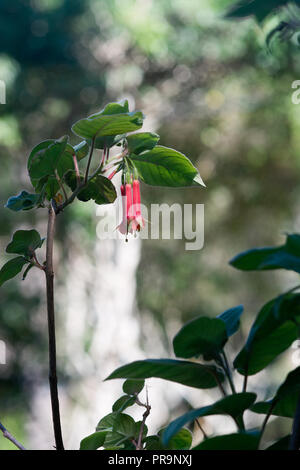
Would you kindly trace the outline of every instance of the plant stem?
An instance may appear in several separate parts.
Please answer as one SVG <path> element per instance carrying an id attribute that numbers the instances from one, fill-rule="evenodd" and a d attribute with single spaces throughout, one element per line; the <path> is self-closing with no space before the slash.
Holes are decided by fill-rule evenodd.
<path id="1" fill-rule="evenodd" d="M 26 450 L 24 446 L 16 440 L 12 434 L 5 428 L 1 422 L 0 423 L 0 429 L 2 432 L 4 437 L 11 441 L 18 449 L 22 450 Z"/>
<path id="2" fill-rule="evenodd" d="M 222 354 L 224 361 L 224 370 L 227 376 L 230 386 L 231 389 L 233 394 L 237 393 L 236 392 L 235 386 L 233 380 L 232 381 L 232 376 L 229 364 L 224 349 L 221 354 Z"/>
<path id="3" fill-rule="evenodd" d="M 294 418 L 293 425 L 293 429 L 289 447 L 289 450 L 299 450 L 300 446 L 300 394 L 299 397 L 298 402 Z"/>
<path id="4" fill-rule="evenodd" d="M 86 169 L 85 177 L 84 179 L 85 185 L 88 181 L 89 171 L 92 159 L 94 148 L 95 140 L 95 136 L 92 140 L 90 150 L 88 161 Z"/>
<path id="5" fill-rule="evenodd" d="M 262 438 L 266 427 L 269 420 L 272 414 L 273 410 L 277 403 L 276 399 L 275 401 L 274 399 L 271 404 L 268 412 L 266 416 L 262 425 L 260 436 L 260 442 Z"/>
<path id="6" fill-rule="evenodd" d="M 48 214 L 47 244 L 46 249 L 46 258 L 45 271 L 46 279 L 47 301 L 48 326 L 49 346 L 49 379 L 51 399 L 53 425 L 56 445 L 56 450 L 64 450 L 61 428 L 60 417 L 58 393 L 57 383 L 56 360 L 56 348 L 55 325 L 54 298 L 54 282 L 53 259 L 53 248 L 56 216 L 54 208 L 51 203 Z"/>

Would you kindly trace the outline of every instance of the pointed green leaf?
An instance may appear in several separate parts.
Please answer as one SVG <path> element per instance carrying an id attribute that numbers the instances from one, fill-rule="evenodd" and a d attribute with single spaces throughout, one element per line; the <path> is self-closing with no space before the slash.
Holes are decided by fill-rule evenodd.
<path id="1" fill-rule="evenodd" d="M 204 356 L 215 357 L 222 349 L 227 340 L 226 325 L 221 319 L 204 317 L 200 317 L 191 321 L 182 327 L 173 340 L 173 346 L 176 357 L 189 358 L 203 354 Z"/>
<path id="2" fill-rule="evenodd" d="M 142 127 L 143 121 L 143 115 L 140 111 L 130 112 L 128 110 L 128 102 L 124 102 L 124 106 L 118 103 L 111 103 L 98 113 L 92 115 L 87 118 L 82 119 L 76 122 L 72 127 L 72 131 L 77 135 L 88 140 L 105 136 L 115 136 L 119 134 L 123 134 L 137 130 Z"/>
<path id="3" fill-rule="evenodd" d="M 203 389 L 216 387 L 218 383 L 224 381 L 224 376 L 221 370 L 220 370 L 214 366 L 208 366 L 192 362 L 167 359 L 150 359 L 142 361 L 136 361 L 115 370 L 106 380 L 120 378 L 143 379 L 155 377 L 179 383 L 184 385 Z"/>
<path id="4" fill-rule="evenodd" d="M 234 365 L 241 374 L 246 374 L 251 375 L 255 374 L 264 368 L 280 354 L 288 348 L 298 337 L 298 333 L 300 321 L 300 294 L 293 294 L 289 293 L 278 297 L 267 303 L 260 311 L 250 331 L 246 344 L 234 361 Z"/>
<path id="5" fill-rule="evenodd" d="M 204 440 L 201 444 L 193 448 L 193 450 L 257 450 L 259 445 L 259 434 L 236 433 L 238 434 L 233 434 L 218 436 Z"/>
<path id="6" fill-rule="evenodd" d="M 80 450 L 96 450 L 103 446 L 105 440 L 106 434 L 105 430 L 104 432 L 96 432 L 88 436 L 81 441 L 80 446 Z"/>
<path id="7" fill-rule="evenodd" d="M 235 419 L 242 415 L 246 409 L 248 409 L 254 402 L 257 394 L 245 392 L 246 393 L 240 393 L 228 396 L 211 405 L 190 411 L 171 422 L 163 434 L 163 444 L 167 446 L 170 439 L 185 425 L 201 417 L 213 415 L 227 415 Z"/>
<path id="8" fill-rule="evenodd" d="M 280 386 L 272 400 L 265 402 L 259 402 L 251 407 L 251 411 L 260 414 L 266 414 L 272 411 L 271 415 L 294 418 L 295 413 L 296 409 L 299 398 L 300 390 L 300 366 L 288 374 L 284 383 Z"/>
<path id="9" fill-rule="evenodd" d="M 41 239 L 40 234 L 35 230 L 19 230 L 14 233 L 12 241 L 9 244 L 6 249 L 6 253 L 11 253 L 23 255 L 26 257 L 31 257 L 36 249 L 41 247 L 43 243 L 44 239 Z"/>
<path id="10" fill-rule="evenodd" d="M 126 137 L 128 148 L 128 153 L 138 155 L 143 152 L 147 150 L 152 150 L 157 144 L 160 138 L 158 134 L 153 133 L 149 132 L 143 132 L 139 133 L 131 134 Z"/>
<path id="11" fill-rule="evenodd" d="M 238 255 L 230 261 L 230 264 L 237 269 L 248 271 L 255 270 L 268 270 L 281 269 L 292 270 L 300 274 L 300 234 L 291 234 L 287 236 L 286 242 L 284 245 L 277 247 L 260 248 L 246 251 Z"/>
<path id="12" fill-rule="evenodd" d="M 200 185 L 205 186 L 197 170 L 188 158 L 181 153 L 176 151 L 173 149 L 161 146 L 156 146 L 151 150 L 144 152 L 139 155 L 131 154 L 129 159 L 132 161 L 139 174 L 140 178 L 147 184 L 157 186 L 180 187 Z"/>
<path id="13" fill-rule="evenodd" d="M 107 178 L 101 175 L 97 175 L 91 179 L 83 189 L 78 194 L 77 198 L 82 201 L 94 200 L 96 204 L 100 205 L 105 204 L 113 203 L 117 196 L 115 188 L 112 182 Z M 65 180 L 69 187 L 74 191 L 77 186 L 77 179 L 75 171 L 69 171 L 65 176 Z M 81 177 L 81 181 L 83 181 L 83 177 Z"/>
<path id="14" fill-rule="evenodd" d="M 9 198 L 5 206 L 7 208 L 13 211 L 17 212 L 23 210 L 29 210 L 33 208 L 37 205 L 40 200 L 40 195 L 38 194 L 31 194 L 24 190 L 17 195 Z"/>
<path id="15" fill-rule="evenodd" d="M 136 380 L 128 379 L 130 380 L 126 380 L 123 385 L 123 391 L 128 395 L 136 395 L 140 393 L 143 389 L 145 384 L 145 381 L 143 380 Z"/>
<path id="16" fill-rule="evenodd" d="M 7 281 L 11 279 L 21 272 L 22 269 L 28 262 L 24 257 L 20 256 L 15 258 L 14 258 L 9 261 L 1 268 L 0 273 L 0 287 Z"/>
<path id="17" fill-rule="evenodd" d="M 239 327 L 240 323 L 240 317 L 242 314 L 244 309 L 242 305 L 229 309 L 225 311 L 216 318 L 218 318 L 222 320 L 225 324 L 228 338 L 236 333 Z"/>
<path id="18" fill-rule="evenodd" d="M 123 412 L 126 408 L 130 407 L 135 404 L 135 397 L 125 395 L 121 397 L 114 403 L 112 408 L 113 412 Z"/>

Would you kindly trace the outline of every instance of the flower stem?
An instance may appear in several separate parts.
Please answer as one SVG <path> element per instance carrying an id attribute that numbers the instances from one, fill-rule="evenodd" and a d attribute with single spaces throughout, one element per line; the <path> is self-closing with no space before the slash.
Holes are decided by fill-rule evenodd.
<path id="1" fill-rule="evenodd" d="M 58 391 L 57 383 L 56 348 L 55 323 L 54 298 L 54 282 L 53 259 L 53 247 L 55 228 L 56 213 L 51 203 L 48 214 L 48 222 L 47 239 L 45 271 L 46 279 L 47 303 L 48 325 L 49 347 L 49 380 L 51 400 L 53 425 L 56 445 L 56 450 L 64 450 L 61 428 L 60 417 Z"/>

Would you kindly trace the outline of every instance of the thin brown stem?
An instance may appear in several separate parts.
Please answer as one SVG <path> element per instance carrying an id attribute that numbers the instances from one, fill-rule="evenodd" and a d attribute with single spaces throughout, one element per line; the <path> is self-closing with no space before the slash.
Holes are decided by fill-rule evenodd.
<path id="1" fill-rule="evenodd" d="M 18 449 L 22 450 L 26 450 L 26 448 L 19 442 L 17 440 L 3 425 L 0 421 L 0 429 L 2 432 L 3 436 L 13 443 Z"/>
<path id="2" fill-rule="evenodd" d="M 198 427 L 203 435 L 204 439 L 207 439 L 208 437 L 208 436 L 205 431 L 201 424 L 200 423 L 199 419 L 196 419 L 195 422 Z"/>
<path id="3" fill-rule="evenodd" d="M 136 450 L 143 450 L 142 442 L 145 426 L 146 421 L 149 415 L 151 410 L 151 406 L 149 404 L 148 395 L 148 391 L 146 391 L 146 404 L 141 403 L 137 396 L 136 399 L 136 403 L 140 406 L 142 406 L 146 408 L 145 412 L 144 412 L 142 421 L 141 426 L 139 431 L 138 440 L 136 444 Z"/>
<path id="4" fill-rule="evenodd" d="M 47 301 L 48 326 L 49 346 L 49 379 L 51 399 L 53 425 L 56 445 L 56 450 L 64 450 L 61 428 L 58 392 L 57 382 L 56 349 L 55 322 L 54 299 L 54 281 L 53 258 L 53 249 L 56 215 L 52 203 L 48 213 L 48 225 L 47 236 L 46 257 L 45 271 L 46 279 Z"/>

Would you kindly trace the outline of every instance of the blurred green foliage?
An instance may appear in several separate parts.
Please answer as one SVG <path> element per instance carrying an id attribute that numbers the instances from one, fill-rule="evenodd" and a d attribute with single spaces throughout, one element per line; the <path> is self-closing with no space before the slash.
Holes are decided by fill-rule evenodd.
<path id="1" fill-rule="evenodd" d="M 296 230 L 299 219 L 298 203 L 300 192 L 298 184 L 300 119 L 299 108 L 291 103 L 291 83 L 300 77 L 299 49 L 296 43 L 275 43 L 271 54 L 265 46 L 266 33 L 278 23 L 271 17 L 260 31 L 253 18 L 242 22 L 231 22 L 221 17 L 234 2 L 227 0 L 151 0 L 2 0 L 0 7 L 0 77 L 7 85 L 7 105 L 0 105 L 0 198 L 2 202 L 0 232 L 1 258 L 11 232 L 22 225 L 34 226 L 37 221 L 31 213 L 18 214 L 18 221 L 3 206 L 9 196 L 16 194 L 20 187 L 29 190 L 25 164 L 30 149 L 40 140 L 60 137 L 72 122 L 101 108 L 103 103 L 127 96 L 136 102 L 136 108 L 147 109 L 149 127 L 161 135 L 161 144 L 174 147 L 192 157 L 207 186 L 206 190 L 179 190 L 143 188 L 144 202 L 151 203 L 176 202 L 205 204 L 205 249 L 199 252 L 185 252 L 184 241 L 144 241 L 138 276 L 138 304 L 141 314 L 160 326 L 161 340 L 168 350 L 171 334 L 180 323 L 200 314 L 215 315 L 234 304 L 243 303 L 250 314 L 256 313 L 264 301 L 275 294 L 282 283 L 281 274 L 246 274 L 242 277 L 226 264 L 239 251 L 256 246 L 283 243 L 283 232 Z M 16 280 L 0 292 L 0 338 L 6 338 L 13 355 L 9 368 L 0 366 L 1 410 L 3 421 L 19 407 L 28 412 L 31 381 L 46 371 L 46 339 L 40 331 L 46 331 L 44 322 L 37 314 L 41 299 L 35 298 Z M 62 249 L 68 245 L 72 230 L 77 229 L 93 243 L 96 223 L 93 208 L 82 210 L 80 205 L 67 211 L 59 226 L 58 239 Z M 149 344 L 147 322 L 141 322 L 143 345 Z"/>

